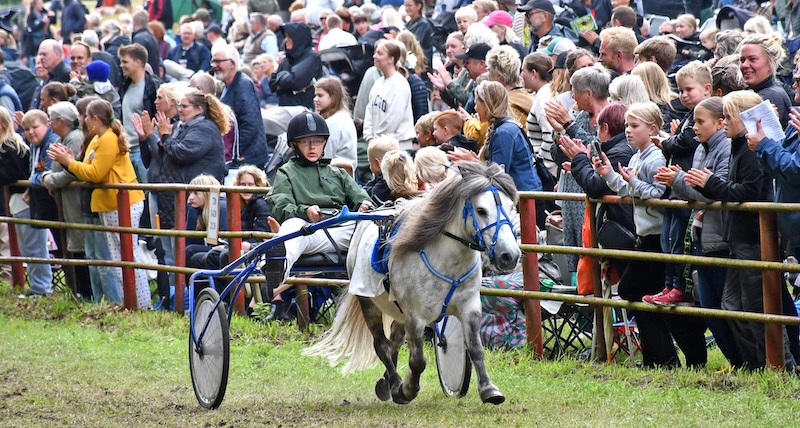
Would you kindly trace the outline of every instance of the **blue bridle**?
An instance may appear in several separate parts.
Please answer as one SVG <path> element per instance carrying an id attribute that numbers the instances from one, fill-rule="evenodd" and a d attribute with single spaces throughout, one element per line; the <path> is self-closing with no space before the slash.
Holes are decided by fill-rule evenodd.
<path id="1" fill-rule="evenodd" d="M 471 236 L 472 242 L 463 239 L 445 231 L 445 235 L 452 238 L 477 251 L 484 251 L 486 248 L 486 243 L 483 237 L 483 233 L 491 228 L 495 228 L 492 240 L 489 246 L 488 258 L 493 259 L 494 251 L 499 235 L 500 229 L 503 225 L 507 225 L 513 232 L 513 225 L 507 213 L 503 207 L 499 192 L 496 186 L 491 186 L 482 192 L 492 192 L 496 204 L 497 214 L 496 221 L 482 228 L 479 225 L 471 201 L 467 199 L 464 206 L 462 214 L 465 227 L 468 225 L 468 219 L 472 217 L 472 224 L 475 234 Z M 451 287 L 443 303 L 441 313 L 435 322 L 437 323 L 442 320 L 445 316 L 447 308 L 458 286 L 473 274 L 477 269 L 481 262 L 479 259 L 472 268 L 458 279 L 451 278 L 437 271 L 430 263 L 424 250 L 420 250 L 419 253 L 424 263 L 431 273 L 443 280 L 450 282 Z"/>

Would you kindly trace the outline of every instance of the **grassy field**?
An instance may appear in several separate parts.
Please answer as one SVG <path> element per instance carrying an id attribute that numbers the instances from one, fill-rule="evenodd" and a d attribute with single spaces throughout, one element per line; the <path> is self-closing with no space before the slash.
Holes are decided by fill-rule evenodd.
<path id="1" fill-rule="evenodd" d="M 322 361 L 303 356 L 300 351 L 313 338 L 302 335 L 292 326 L 265 325 L 236 317 L 232 325 L 231 368 L 228 392 L 220 410 L 206 411 L 197 404 L 192 389 L 187 358 L 187 319 L 174 314 L 147 312 L 128 313 L 105 306 L 79 305 L 64 296 L 33 300 L 17 300 L 15 292 L 0 287 L 0 427 L 109 426 L 159 427 L 324 426 L 416 427 L 513 426 L 787 426 L 800 419 L 800 380 L 776 372 L 714 374 L 724 363 L 716 349 L 706 370 L 653 371 L 568 360 L 553 362 L 531 360 L 526 352 L 489 352 L 486 359 L 491 376 L 507 397 L 506 403 L 498 407 L 481 404 L 473 386 L 465 399 L 448 399 L 441 392 L 431 354 L 418 399 L 406 407 L 381 402 L 372 394 L 374 382 L 382 372 L 379 367 L 344 378 Z"/>

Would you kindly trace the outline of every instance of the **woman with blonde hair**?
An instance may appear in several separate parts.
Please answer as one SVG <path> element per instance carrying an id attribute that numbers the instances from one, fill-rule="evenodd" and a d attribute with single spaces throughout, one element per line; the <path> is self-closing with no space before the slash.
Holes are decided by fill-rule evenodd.
<path id="1" fill-rule="evenodd" d="M 663 70 L 654 62 L 647 61 L 639 64 L 632 70 L 631 74 L 639 77 L 644 84 L 649 100 L 657 104 L 661 110 L 665 125 L 666 131 L 674 118 L 680 120 L 685 116 L 686 109 L 682 107 L 677 95 L 670 89 L 670 85 L 667 77 Z"/>
<path id="2" fill-rule="evenodd" d="M 632 74 L 628 75 L 622 75 L 611 81 L 609 88 L 609 102 L 620 102 L 627 106 L 633 104 L 646 102 L 651 100 L 648 96 L 647 88 L 640 77 Z"/>
<path id="3" fill-rule="evenodd" d="M 61 144 L 52 144 L 48 150 L 48 155 L 81 180 L 96 183 L 137 183 L 133 167 L 129 155 L 129 144 L 121 123 L 118 119 L 114 118 L 111 104 L 104 100 L 95 100 L 87 106 L 85 122 L 93 138 L 82 161 L 76 161 L 71 151 Z M 131 225 L 138 225 L 144 209 L 144 193 L 140 190 L 129 190 L 130 207 L 117 207 L 117 190 L 113 189 L 99 188 L 92 191 L 91 202 L 91 211 L 99 214 L 102 226 L 119 226 L 119 209 L 130 210 Z M 136 269 L 136 294 L 139 308 L 151 308 L 151 295 L 146 271 Z M 120 234 L 105 231 L 105 237 L 113 260 L 117 261 L 121 260 Z M 104 288 L 103 293 L 109 296 L 122 296 L 121 290 L 107 291 Z M 122 269 L 115 268 L 119 284 L 122 284 Z M 138 246 L 134 246 L 135 257 L 140 250 Z M 138 242 L 138 237 L 134 233 L 132 242 Z"/>
<path id="4" fill-rule="evenodd" d="M 100 41 L 104 51 L 110 53 L 119 63 L 119 58 L 118 51 L 120 47 L 131 43 L 130 38 L 123 33 L 123 29 L 120 23 L 114 19 L 106 22 L 101 26 L 102 37 Z"/>
<path id="5" fill-rule="evenodd" d="M 427 69 L 427 60 L 421 46 L 414 33 L 407 30 L 402 30 L 395 39 L 404 45 L 407 51 L 406 62 L 409 71 L 412 71 L 419 76 L 423 76 Z"/>
<path id="6" fill-rule="evenodd" d="M 479 84 L 475 92 L 475 107 L 481 122 L 490 123 L 486 136 L 487 143 L 481 148 L 480 159 L 503 165 L 505 170 L 514 180 L 515 184 L 520 191 L 541 191 L 542 183 L 535 170 L 533 153 L 521 126 L 508 116 L 509 112 L 509 101 L 508 94 L 504 86 L 498 82 L 484 81 Z"/>
<path id="7" fill-rule="evenodd" d="M 527 119 L 533 103 L 533 98 L 530 94 L 524 87 L 520 85 L 520 59 L 515 49 L 511 46 L 505 45 L 501 45 L 490 50 L 486 56 L 486 67 L 490 80 L 503 84 L 507 91 L 512 116 L 522 127 L 523 132 L 527 134 Z"/>
<path id="8" fill-rule="evenodd" d="M 745 82 L 750 89 L 756 92 L 763 100 L 769 101 L 777 108 L 781 126 L 785 129 L 788 124 L 791 101 L 782 84 L 775 78 L 776 72 L 786 55 L 781 37 L 777 34 L 752 34 L 745 37 L 739 45 L 740 69 Z"/>
<path id="9" fill-rule="evenodd" d="M 186 183 L 201 174 L 209 174 L 221 182 L 224 178 L 226 173 L 223 142 L 221 135 L 228 132 L 230 124 L 223 104 L 215 97 L 195 89 L 184 93 L 176 109 L 181 125 L 177 132 L 173 134 L 173 124 L 166 112 L 158 111 L 155 123 L 160 140 L 159 151 L 162 163 L 159 178 L 160 183 Z M 162 228 L 168 229 L 174 227 L 173 194 L 159 191 L 158 198 L 158 207 Z"/>
<path id="10" fill-rule="evenodd" d="M 0 107 L 0 185 L 6 186 L 29 177 L 29 163 L 30 149 L 16 132 L 12 116 L 6 109 Z M 11 257 L 8 229 L 8 223 L 2 222 L 0 226 L 0 257 Z M 11 270 L 10 264 L 0 264 L 0 278 L 10 284 L 12 283 Z M 29 226 L 19 224 L 14 226 L 20 238 L 24 235 L 19 233 L 20 228 L 28 228 Z M 7 215 L 4 202 L 0 207 L 0 214 Z M 20 244 L 24 245 L 25 241 L 20 239 Z"/>

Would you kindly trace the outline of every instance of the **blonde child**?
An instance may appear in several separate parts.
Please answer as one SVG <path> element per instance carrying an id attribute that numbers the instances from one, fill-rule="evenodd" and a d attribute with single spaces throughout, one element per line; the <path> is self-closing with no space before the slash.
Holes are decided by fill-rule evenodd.
<path id="1" fill-rule="evenodd" d="M 381 172 L 381 162 L 386 153 L 395 150 L 399 150 L 399 143 L 396 138 L 389 136 L 382 136 L 371 141 L 367 151 L 369 161 L 370 169 L 374 175 L 374 178 L 364 186 L 364 189 L 375 202 L 379 204 L 391 199 L 391 192 Z"/>
<path id="2" fill-rule="evenodd" d="M 605 180 L 610 188 L 620 196 L 630 196 L 640 199 L 659 199 L 664 195 L 666 187 L 653 179 L 659 169 L 667 164 L 661 151 L 654 144 L 654 137 L 659 136 L 663 121 L 659 107 L 653 102 L 632 104 L 625 114 L 626 132 L 630 146 L 636 150 L 627 167 L 618 166 L 619 174 L 613 170 L 606 155 L 601 153 L 602 160 L 594 157 L 594 168 Z M 670 334 L 670 324 L 663 314 L 635 311 L 641 341 L 644 367 L 674 367 L 680 365 Z M 629 261 L 619 280 L 619 296 L 630 301 L 640 301 L 644 295 L 651 294 L 663 287 L 664 264 L 650 261 Z M 653 207 L 645 207 L 637 203 L 634 207 L 634 222 L 637 237 L 635 251 L 661 253 L 660 236 L 663 210 Z M 705 364 L 706 354 L 701 332 L 699 346 L 695 343 L 686 347 L 679 341 L 690 366 Z M 678 337 L 681 332 L 674 332 Z"/>

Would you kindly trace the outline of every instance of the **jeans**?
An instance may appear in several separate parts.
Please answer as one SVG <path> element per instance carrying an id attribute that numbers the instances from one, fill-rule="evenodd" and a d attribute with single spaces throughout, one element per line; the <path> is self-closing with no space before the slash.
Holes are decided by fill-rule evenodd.
<path id="1" fill-rule="evenodd" d="M 130 160 L 133 165 L 137 180 L 140 183 L 147 183 L 147 169 L 144 165 L 139 148 L 133 149 L 129 152 Z M 132 227 L 138 227 L 138 224 L 133 224 Z"/>
<path id="2" fill-rule="evenodd" d="M 665 209 L 663 218 L 661 238 L 661 249 L 662 253 L 684 255 L 684 240 L 686 231 L 690 216 L 690 210 L 686 209 Z M 676 288 L 681 291 L 686 291 L 686 287 L 684 275 L 685 264 L 669 263 L 665 265 L 665 273 L 664 284 L 666 288 L 671 289 Z"/>
<path id="3" fill-rule="evenodd" d="M 696 286 L 701 308 L 721 309 L 722 298 L 727 274 L 727 268 L 719 266 L 696 266 L 698 273 Z M 740 367 L 743 363 L 742 357 L 736 344 L 734 334 L 727 320 L 710 317 L 705 319 L 706 324 L 711 331 L 719 348 L 733 367 Z M 721 257 L 729 257 L 729 252 L 725 250 L 708 254 L 704 254 L 699 242 L 694 242 L 693 247 L 693 254 L 698 256 Z"/>
<path id="4" fill-rule="evenodd" d="M 48 243 L 48 230 L 34 228 L 30 226 L 21 224 L 14 224 L 17 235 L 20 252 L 23 257 L 49 258 Z M 27 266 L 28 279 L 30 287 L 30 291 L 37 294 L 48 294 L 52 293 L 52 270 L 50 264 L 42 264 L 28 263 Z M 15 218 L 19 218 L 30 219 L 30 209 L 28 208 L 14 215 Z"/>
<path id="5" fill-rule="evenodd" d="M 123 299 L 122 286 L 118 279 L 115 271 L 113 267 L 105 266 L 90 266 L 89 269 L 93 300 L 96 302 L 100 302 L 104 296 L 111 301 L 118 305 L 122 305 Z M 109 248 L 106 241 L 104 232 L 96 231 L 86 231 L 84 236 L 86 260 L 112 260 Z M 97 225 L 101 224 L 99 218 L 84 218 L 85 223 Z"/>

